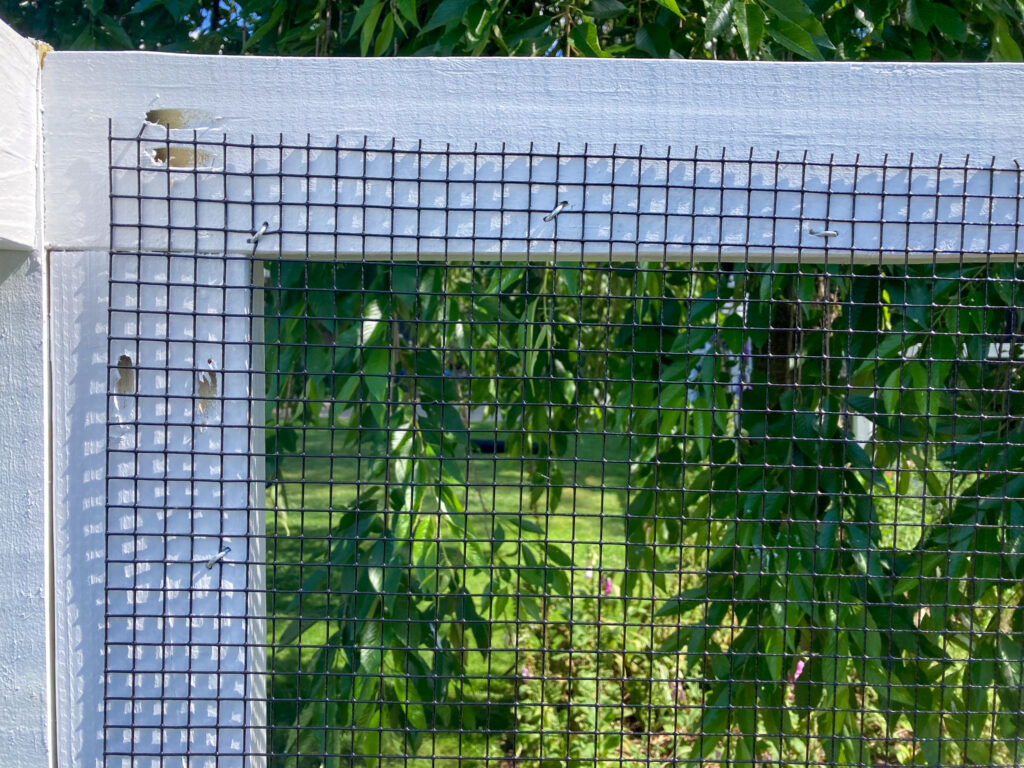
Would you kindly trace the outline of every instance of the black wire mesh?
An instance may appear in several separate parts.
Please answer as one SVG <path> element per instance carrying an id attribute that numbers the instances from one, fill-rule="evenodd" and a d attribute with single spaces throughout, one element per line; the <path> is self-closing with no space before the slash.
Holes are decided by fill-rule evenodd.
<path id="1" fill-rule="evenodd" d="M 1016 167 L 870 164 L 672 154 L 462 152 L 313 142 L 200 140 L 192 135 L 112 138 L 112 211 L 106 704 L 107 765 L 435 766 L 1020 765 L 1024 759 L 1024 455 L 1019 172 Z"/>

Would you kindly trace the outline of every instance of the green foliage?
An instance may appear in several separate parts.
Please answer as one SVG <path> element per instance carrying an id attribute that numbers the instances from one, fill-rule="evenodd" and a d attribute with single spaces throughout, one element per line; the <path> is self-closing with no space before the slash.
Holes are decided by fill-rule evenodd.
<path id="1" fill-rule="evenodd" d="M 687 754 L 695 763 L 723 746 L 743 765 L 767 750 L 775 761 L 792 759 L 757 737 L 762 732 L 813 740 L 828 764 L 863 763 L 862 724 L 848 714 L 874 701 L 893 731 L 906 716 L 921 739 L 915 754 L 894 757 L 936 766 L 945 762 L 982 762 L 983 746 L 966 741 L 966 754 L 949 738 L 957 733 L 1016 732 L 1021 703 L 1001 694 L 990 701 L 993 675 L 1013 676 L 1013 660 L 979 664 L 979 658 L 993 658 L 993 636 L 1020 622 L 1024 479 L 1007 472 L 1024 460 L 1024 433 L 1019 423 L 1000 417 L 964 420 L 964 414 L 1017 414 L 1024 408 L 1018 369 L 988 360 L 991 341 L 1004 333 L 1013 282 L 996 282 L 999 298 L 986 298 L 985 277 L 1020 278 L 1012 266 L 987 266 L 884 270 L 878 277 L 857 279 L 836 270 L 750 266 L 745 277 L 713 281 L 700 298 L 715 301 L 718 356 L 691 355 L 682 367 L 700 370 L 696 380 L 655 386 L 662 405 L 690 398 L 688 442 L 671 435 L 638 446 L 633 484 L 652 489 L 636 495 L 630 507 L 629 556 L 632 595 L 650 594 L 649 573 L 665 573 L 656 545 L 694 539 L 708 554 L 695 565 L 710 574 L 707 583 L 664 600 L 656 615 L 681 622 L 661 650 L 686 652 L 686 667 L 713 681 L 699 730 L 715 734 Z M 911 481 L 923 489 L 915 516 L 920 536 L 907 550 L 883 541 L 885 519 L 910 526 L 907 497 Z M 743 343 L 750 343 L 752 376 L 733 405 L 726 399 L 730 357 L 743 358 Z M 849 438 L 854 413 L 874 424 L 872 456 Z M 661 415 L 652 409 L 633 413 L 630 428 L 641 433 L 665 433 Z M 791 705 L 781 681 L 795 658 L 808 660 Z M 750 714 L 723 731 L 716 717 L 736 707 Z M 721 304 L 730 293 L 747 307 L 743 324 Z M 918 714 L 946 708 L 966 714 L 939 719 Z M 659 380 L 654 361 L 638 377 Z M 700 311 L 699 301 L 690 305 L 691 323 Z M 685 496 L 656 488 L 689 488 Z M 842 358 L 858 366 L 843 371 Z"/>
<path id="2" fill-rule="evenodd" d="M 640 632 L 632 639 L 623 628 L 624 624 L 638 625 L 651 621 L 649 605 L 623 599 L 617 590 L 605 587 L 613 577 L 589 569 L 576 575 L 572 599 L 551 600 L 547 622 L 541 627 L 543 652 L 538 647 L 536 627 L 524 628 L 519 644 L 523 648 L 515 689 L 515 756 L 534 765 L 563 768 L 614 764 L 619 757 L 637 765 L 652 758 L 671 758 L 675 750 L 670 725 L 694 724 L 685 707 L 687 700 L 693 705 L 701 700 L 698 683 L 678 681 L 678 659 L 658 652 L 656 638 L 664 633 Z M 634 731 L 658 736 L 630 737 Z"/>
<path id="3" fill-rule="evenodd" d="M 325 0 L 90 0 L 84 3 L 2 0 L 0 16 L 24 34 L 43 39 L 60 49 L 137 49 L 210 53 L 322 56 L 412 55 L 561 56 L 809 60 L 905 60 L 1020 61 L 1024 35 L 1024 9 L 1019 2 L 980 2 L 976 0 L 858 0 L 854 2 L 822 2 L 818 0 L 555 0 L 537 3 L 518 0 L 358 0 L 336 3 Z"/>
<path id="4" fill-rule="evenodd" d="M 267 295 L 268 477 L 276 481 L 282 458 L 297 449 L 299 429 L 326 419 L 346 436 L 345 446 L 363 454 L 358 495 L 332 507 L 331 545 L 314 561 L 291 603 L 275 606 L 275 615 L 297 617 L 274 627 L 275 643 L 297 649 L 287 664 L 323 672 L 298 693 L 315 702 L 299 709 L 287 741 L 277 747 L 285 752 L 374 754 L 381 751 L 379 725 L 408 732 L 402 748 L 416 750 L 423 730 L 465 726 L 465 711 L 450 701 L 472 655 L 488 653 L 493 621 L 511 620 L 520 613 L 539 620 L 545 595 L 566 593 L 571 559 L 559 546 L 543 541 L 543 530 L 523 515 L 488 515 L 485 525 L 466 514 L 466 469 L 456 458 L 468 454 L 468 425 L 456 402 L 514 399 L 522 380 L 467 379 L 459 373 L 507 364 L 532 372 L 550 364 L 542 348 L 555 343 L 548 327 L 508 323 L 514 315 L 540 320 L 545 314 L 539 297 L 498 303 L 499 292 L 536 293 L 551 287 L 539 273 L 522 267 L 492 272 L 486 285 L 473 285 L 470 270 L 443 271 L 416 266 L 313 265 L 275 262 Z M 516 445 L 535 476 L 559 476 L 545 457 L 565 450 L 564 436 L 538 443 L 533 434 L 545 433 L 549 422 L 566 430 L 572 419 L 567 413 L 551 420 L 546 408 L 526 406 L 503 413 L 503 428 L 517 430 Z M 468 345 L 463 321 L 469 313 L 488 333 L 488 349 Z M 541 402 L 540 381 L 531 381 L 525 403 Z M 535 510 L 547 481 L 537 480 L 530 503 Z M 306 596 L 329 593 L 331 599 L 312 605 Z M 440 324 L 420 325 L 423 317 L 445 318 Z M 357 731 L 328 728 L 345 723 Z M 469 293 L 487 294 L 475 303 Z"/>
<path id="5" fill-rule="evenodd" d="M 274 630 L 275 643 L 295 646 L 302 669 L 327 670 L 301 698 L 315 702 L 295 712 L 289 751 L 336 752 L 315 739 L 357 735 L 356 755 L 380 752 L 378 726 L 407 734 L 395 749 L 415 754 L 421 734 L 432 729 L 484 728 L 466 720 L 473 692 L 510 706 L 508 751 L 559 768 L 633 754 L 698 763 L 721 755 L 741 766 L 755 761 L 920 764 L 992 762 L 1023 732 L 1019 697 L 1024 629 L 1024 478 L 1013 471 L 1024 459 L 1024 372 L 990 357 L 992 342 L 1004 337 L 1022 271 L 1012 265 L 857 268 L 753 265 L 735 272 L 714 265 L 685 269 L 392 265 L 273 263 L 268 300 L 268 456 L 294 454 L 301 426 L 333 424 L 339 451 L 361 456 L 359 490 L 351 500 L 332 501 L 330 546 L 304 563 L 311 576 Z M 602 533 L 597 554 L 548 543 L 548 526 L 561 507 L 562 464 L 581 449 L 566 436 L 606 430 L 639 436 L 627 441 L 628 478 L 621 534 Z M 521 468 L 523 494 L 511 509 L 472 498 L 467 456 L 474 422 L 502 433 Z M 850 438 L 857 418 L 870 424 L 875 438 L 864 445 Z M 303 595 L 326 594 L 329 600 L 303 608 Z M 464 404 L 504 403 L 472 415 Z M 518 636 L 493 639 L 515 619 Z M 486 677 L 508 667 L 493 689 Z"/>

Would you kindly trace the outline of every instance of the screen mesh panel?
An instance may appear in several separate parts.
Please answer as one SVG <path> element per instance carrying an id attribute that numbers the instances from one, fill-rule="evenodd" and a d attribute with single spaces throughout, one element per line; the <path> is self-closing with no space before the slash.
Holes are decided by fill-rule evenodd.
<path id="1" fill-rule="evenodd" d="M 1024 457 L 1019 170 L 986 164 L 867 164 L 708 153 L 483 151 L 212 138 L 173 133 L 112 138 L 112 205 L 105 744 L 107 765 L 442 766 L 1019 765 L 1024 759 Z"/>

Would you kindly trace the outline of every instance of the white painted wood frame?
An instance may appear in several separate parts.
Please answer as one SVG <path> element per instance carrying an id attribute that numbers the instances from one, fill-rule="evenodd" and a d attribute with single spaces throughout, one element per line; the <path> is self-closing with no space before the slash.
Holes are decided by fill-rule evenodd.
<path id="1" fill-rule="evenodd" d="M 107 497 L 108 394 L 121 350 L 107 344 L 111 223 L 108 129 L 160 136 L 148 120 L 172 126 L 172 140 L 289 142 L 291 162 L 309 162 L 307 140 L 386 147 L 393 137 L 402 145 L 499 152 L 502 147 L 566 155 L 589 151 L 664 155 L 693 147 L 798 160 L 909 164 L 964 164 L 966 156 L 998 169 L 974 181 L 1000 191 L 1001 209 L 975 212 L 1004 223 L 1011 236 L 984 244 L 1008 259 L 1020 252 L 1019 132 L 1024 114 L 1024 67 L 1012 65 L 796 64 L 487 59 L 321 60 L 179 56 L 143 53 L 49 53 L 40 69 L 25 43 L 0 27 L 0 72 L 13 71 L 23 85 L 9 92 L 42 149 L 41 166 L 7 150 L 0 129 L 0 179 L 19 172 L 27 181 L 2 189 L 9 216 L 0 215 L 0 242 L 20 248 L 22 262 L 0 260 L 0 353 L 8 380 L 0 407 L 0 465 L 18 478 L 4 489 L 3 533 L 24 533 L 0 562 L 0 586 L 15 585 L 5 597 L 1 627 L 14 615 L 28 650 L 0 671 L 0 701 L 18 705 L 17 734 L 8 737 L 21 765 L 102 766 L 106 559 L 112 500 Z M 541 189 L 503 194 L 504 207 L 527 211 L 523 249 L 471 232 L 461 249 L 416 251 L 419 255 L 463 257 L 479 247 L 482 256 L 550 258 L 557 250 L 550 232 L 541 228 L 544 195 L 576 194 L 576 213 L 588 212 L 581 165 Z M 604 242 L 594 253 L 613 258 L 689 257 L 686 248 L 659 254 L 634 207 L 621 225 L 587 230 L 584 218 L 566 219 L 560 236 L 571 246 Z M 403 238 L 384 230 L 351 240 L 334 236 L 312 242 L 312 255 L 321 259 L 411 255 L 406 243 L 429 240 L 429 232 L 412 229 Z M 204 737 L 212 725 L 169 727 L 162 712 L 137 713 L 142 727 L 148 717 L 163 741 L 142 751 L 141 765 L 181 765 L 163 744 Z M 785 247 L 802 258 L 820 258 L 825 252 L 806 230 L 830 223 L 827 204 L 800 202 Z M 250 374 L 225 383 L 224 396 L 242 402 L 260 388 L 257 358 L 215 362 Z M 893 249 L 894 259 L 934 258 L 940 233 L 934 228 Z M 878 261 L 853 227 L 830 244 L 830 256 Z M 198 246 L 169 240 L 146 242 L 169 267 Z M 205 252 L 244 253 L 244 226 L 228 238 L 202 243 Z M 259 606 L 241 599 L 238 627 L 259 629 Z M 782 255 L 773 229 L 758 248 L 736 248 L 762 258 Z M 272 246 L 284 254 L 302 254 L 311 242 L 301 236 Z M 244 514 L 246 502 L 217 497 L 200 504 Z M 128 552 L 165 545 L 162 533 L 146 539 L 133 534 Z M 203 369 L 202 339 L 188 339 L 195 348 L 180 366 Z M 258 466 L 230 469 L 258 492 Z M 261 568 L 256 561 L 232 583 L 260 584 Z M 47 519 L 53 524 L 53 584 L 47 579 Z M 40 691 L 47 659 L 54 667 L 54 698 Z M 259 426 L 259 407 L 236 419 L 248 429 Z M 146 437 L 129 422 L 137 403 L 127 405 L 128 441 Z M 159 565 L 164 600 L 177 585 L 167 583 L 165 556 Z M 217 341 L 246 346 L 248 329 Z M 226 707 L 222 726 L 237 725 L 238 707 Z M 222 480 L 229 470 L 222 461 L 203 468 Z M 178 502 L 168 499 L 149 508 L 165 516 Z M 455 206 L 474 211 L 481 200 L 475 193 Z M 40 613 L 55 619 L 52 648 Z M 258 730 L 258 706 L 241 715 Z M 139 386 L 165 386 L 156 372 Z M 209 425 L 202 439 L 228 439 Z M 12 516 L 14 510 L 30 509 L 26 523 Z M 241 662 L 257 671 L 258 652 Z M 245 218 L 257 222 L 264 212 L 251 209 Z M 278 220 L 276 228 L 312 225 Z M 375 191 L 393 201 L 396 188 Z M 699 257 L 715 256 L 711 241 Z M 211 756 L 188 765 L 214 764 Z M 45 473 L 52 471 L 52 500 Z"/>
<path id="2" fill-rule="evenodd" d="M 335 158 L 304 152 L 307 145 L 386 148 L 393 137 L 404 150 L 418 145 L 455 154 L 445 180 L 466 178 L 458 157 L 470 151 L 551 153 L 532 169 L 533 185 L 507 185 L 500 191 L 501 214 L 477 190 L 438 202 L 423 198 L 407 204 L 420 218 L 363 220 L 361 232 L 342 219 L 299 220 L 298 209 L 256 210 L 254 220 L 269 220 L 271 229 L 295 232 L 277 245 L 282 254 L 318 258 L 387 258 L 544 257 L 578 252 L 596 258 L 715 258 L 719 241 L 755 259 L 823 258 L 823 240 L 808 231 L 845 220 L 827 246 L 830 258 L 848 258 L 852 251 L 871 261 L 874 246 L 895 262 L 986 251 L 1009 255 L 1019 250 L 1016 104 L 1024 88 L 1015 65 L 896 65 L 503 59 L 301 60 L 207 57 L 133 53 L 83 54 L 61 54 L 44 73 L 47 174 L 59 179 L 82 173 L 98 179 L 106 169 L 108 119 L 114 118 L 117 135 L 135 135 L 146 117 L 174 128 L 170 137 L 152 130 L 153 150 L 140 159 L 159 161 L 159 146 L 197 148 L 199 165 L 231 164 L 230 154 L 216 151 L 219 140 L 288 145 L 278 162 L 286 172 L 335 174 Z M 713 158 L 724 150 L 732 160 L 754 159 L 874 164 L 896 168 L 832 180 L 832 195 L 800 195 L 801 183 L 824 185 L 826 169 L 818 166 L 806 181 L 797 162 L 783 170 L 783 179 L 761 181 L 765 189 L 795 194 L 727 199 L 698 221 L 694 235 L 684 214 L 697 212 L 702 201 L 693 200 L 668 234 L 662 221 L 640 221 L 642 202 L 624 197 L 610 204 L 611 221 L 596 215 L 610 210 L 598 174 L 586 179 L 584 163 L 560 163 L 557 156 L 610 153 L 638 160 L 621 170 L 654 184 L 673 168 L 643 167 L 639 155 L 685 157 L 697 144 Z M 998 210 L 946 211 L 951 227 L 880 230 L 857 221 L 900 220 L 898 197 L 916 183 L 900 166 L 934 167 L 940 160 L 954 170 L 916 194 L 948 199 L 985 190 L 1007 201 Z M 84 199 L 71 184 L 46 188 L 46 209 L 75 211 L 47 228 L 47 237 L 70 248 L 107 248 L 107 202 L 102 185 Z M 513 208 L 531 212 L 518 245 L 491 235 Z M 750 185 L 750 167 L 738 162 L 709 183 L 743 193 Z M 387 205 L 400 201 L 402 189 L 379 183 L 365 190 L 363 203 Z M 747 235 L 722 230 L 723 221 L 759 211 L 763 225 Z M 561 198 L 571 202 L 557 232 L 536 226 Z M 279 199 L 287 204 L 309 202 L 309 188 L 283 180 Z M 1000 171 L 958 180 L 954 172 L 967 158 Z M 491 214 L 470 222 L 431 218 L 440 209 Z M 990 217 L 1012 228 L 959 231 L 959 225 Z M 897 203 L 850 209 L 854 182 L 865 203 L 871 195 Z M 208 244 L 238 253 L 245 249 L 244 236 Z M 440 226 L 449 237 L 443 248 L 433 236 Z M 903 201 L 904 217 L 915 201 Z M 417 161 L 405 155 L 406 171 Z"/>
<path id="3" fill-rule="evenodd" d="M 41 249 L 42 223 L 40 200 L 41 158 L 40 63 L 45 47 L 21 38 L 0 22 L 0 650 L 0 764 L 48 766 L 53 756 L 53 611 L 51 571 L 50 423 L 47 286 L 48 266 L 46 253 Z"/>

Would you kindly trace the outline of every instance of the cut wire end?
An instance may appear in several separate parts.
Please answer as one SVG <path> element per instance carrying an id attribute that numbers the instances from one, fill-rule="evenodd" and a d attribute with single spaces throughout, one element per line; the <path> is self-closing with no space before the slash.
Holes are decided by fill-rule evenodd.
<path id="1" fill-rule="evenodd" d="M 269 226 L 269 223 L 265 221 L 260 227 L 251 237 L 247 238 L 246 242 L 250 244 L 256 244 L 260 239 L 267 231 Z"/>
<path id="2" fill-rule="evenodd" d="M 227 554 L 231 552 L 231 547 L 225 546 L 222 550 L 206 560 L 206 568 L 211 569 L 218 563 L 224 559 Z"/>
<path id="3" fill-rule="evenodd" d="M 813 228 L 809 228 L 808 233 L 814 236 L 820 237 L 825 239 L 829 239 L 833 237 L 837 237 L 839 233 L 834 230 L 820 230 Z"/>
<path id="4" fill-rule="evenodd" d="M 568 201 L 560 201 L 556 206 L 549 214 L 544 217 L 543 221 L 548 222 L 552 221 L 569 205 Z"/>

